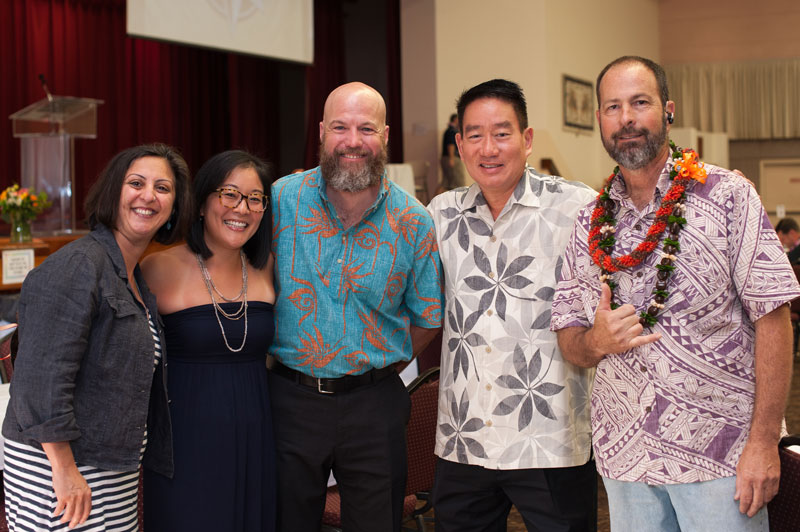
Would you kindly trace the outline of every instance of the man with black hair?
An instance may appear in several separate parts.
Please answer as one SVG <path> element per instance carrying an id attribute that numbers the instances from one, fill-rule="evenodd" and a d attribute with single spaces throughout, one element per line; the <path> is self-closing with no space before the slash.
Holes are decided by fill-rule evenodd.
<path id="1" fill-rule="evenodd" d="M 438 532 L 503 531 L 512 503 L 519 510 L 529 530 L 590 531 L 596 528 L 596 472 L 590 457 L 591 440 L 588 399 L 593 371 L 576 367 L 563 359 L 549 325 L 557 271 L 578 210 L 592 200 L 594 193 L 588 186 L 539 173 L 525 163 L 532 150 L 533 131 L 528 125 L 525 98 L 518 84 L 497 78 L 464 91 L 458 102 L 458 147 L 466 167 L 475 184 L 438 195 L 428 207 L 434 219 L 440 256 L 445 270 L 445 308 L 436 453 L 439 457 L 433 497 Z"/>

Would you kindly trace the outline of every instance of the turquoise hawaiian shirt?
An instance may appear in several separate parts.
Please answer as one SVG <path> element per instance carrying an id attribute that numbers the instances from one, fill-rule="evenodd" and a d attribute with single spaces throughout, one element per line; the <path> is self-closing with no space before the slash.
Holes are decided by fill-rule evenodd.
<path id="1" fill-rule="evenodd" d="M 410 327 L 436 328 L 440 326 L 443 302 L 441 266 L 432 219 L 424 206 L 383 175 L 379 194 L 360 222 L 349 228 L 344 228 L 326 194 L 326 187 L 318 168 L 285 177 L 273 184 L 273 251 L 276 257 L 275 280 L 277 295 L 275 306 L 276 332 L 270 352 L 284 365 L 315 377 L 331 378 L 362 373 L 412 358 Z"/>

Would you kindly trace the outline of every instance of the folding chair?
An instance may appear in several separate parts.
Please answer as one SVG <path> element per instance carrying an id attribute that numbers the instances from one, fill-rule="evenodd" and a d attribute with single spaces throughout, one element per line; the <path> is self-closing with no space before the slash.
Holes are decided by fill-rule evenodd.
<path id="1" fill-rule="evenodd" d="M 790 302 L 790 317 L 793 333 L 793 352 L 796 357 L 798 354 L 798 348 L 800 348 L 800 296 Z M 793 271 L 800 282 L 800 265 L 792 265 Z"/>
<path id="2" fill-rule="evenodd" d="M 771 532 L 796 532 L 800 526 L 800 454 L 786 448 L 791 445 L 800 445 L 800 435 L 791 435 L 783 438 L 779 444 L 780 450 L 781 472 L 779 492 L 768 504 L 768 515 Z"/>

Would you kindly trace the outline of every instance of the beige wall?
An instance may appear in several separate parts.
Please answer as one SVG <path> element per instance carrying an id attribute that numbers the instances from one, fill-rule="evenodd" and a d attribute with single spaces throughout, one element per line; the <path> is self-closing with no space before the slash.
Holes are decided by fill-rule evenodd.
<path id="1" fill-rule="evenodd" d="M 739 140 L 730 142 L 730 167 L 740 170 L 760 188 L 761 183 L 760 164 L 761 160 L 797 158 L 800 154 L 800 139 L 783 139 L 779 140 Z"/>
<path id="2" fill-rule="evenodd" d="M 563 176 L 598 186 L 611 170 L 613 164 L 602 148 L 597 127 L 590 134 L 564 130 L 562 123 L 562 74 L 593 82 L 603 65 L 621 55 L 636 54 L 658 59 L 658 0 L 608 0 L 604 2 L 577 0 L 566 2 L 552 0 L 401 0 L 404 103 L 405 160 L 426 159 L 438 170 L 439 143 L 456 98 L 463 90 L 488 79 L 501 77 L 517 81 L 527 93 L 529 122 L 534 129 L 534 152 L 528 162 L 537 168 L 541 157 L 553 158 Z M 611 33 L 607 20 L 612 20 L 618 31 Z M 438 180 L 438 172 L 431 172 L 430 182 Z"/>
<path id="3" fill-rule="evenodd" d="M 666 64 L 704 62 L 724 62 L 796 57 L 800 56 L 800 0 L 763 0 L 756 2 L 749 0 L 670 0 L 660 2 L 659 16 L 661 60 Z"/>
<path id="4" fill-rule="evenodd" d="M 405 161 L 418 160 L 429 161 L 430 165 L 428 176 L 428 199 L 434 193 L 439 179 L 438 162 L 440 135 L 437 122 L 437 64 L 435 51 L 435 13 L 433 0 L 401 0 L 401 70 L 404 132 L 390 129 L 392 135 L 402 134 Z"/>
<path id="5" fill-rule="evenodd" d="M 758 2 L 746 0 L 670 0 L 660 2 L 660 50 L 664 64 L 741 62 L 800 57 L 800 0 L 762 0 Z M 774 159 L 796 158 L 800 152 L 800 139 L 780 139 L 782 140 L 730 141 L 730 167 L 740 169 L 761 189 L 762 179 L 760 168 L 762 161 Z"/>
<path id="6" fill-rule="evenodd" d="M 547 82 L 549 86 L 545 127 L 567 163 L 564 170 L 556 158 L 559 170 L 566 178 L 580 180 L 598 189 L 615 165 L 603 149 L 596 120 L 594 131 L 589 135 L 566 130 L 563 126 L 562 78 L 564 74 L 590 81 L 594 84 L 599 71 L 609 62 L 623 55 L 638 55 L 658 61 L 658 29 L 655 24 L 658 14 L 658 0 L 639 0 L 571 1 L 547 0 L 546 4 L 547 54 Z M 541 156 L 534 152 L 536 165 Z"/>

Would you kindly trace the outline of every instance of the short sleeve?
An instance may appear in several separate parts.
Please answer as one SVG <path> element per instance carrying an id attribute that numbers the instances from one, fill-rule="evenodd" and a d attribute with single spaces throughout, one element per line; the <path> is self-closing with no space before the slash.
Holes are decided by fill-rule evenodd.
<path id="1" fill-rule="evenodd" d="M 412 325 L 424 328 L 437 328 L 441 326 L 441 319 L 443 308 L 443 300 L 442 269 L 433 222 L 428 212 L 422 209 L 424 223 L 420 229 L 420 236 L 415 243 L 415 258 L 411 278 L 404 297 L 404 302 L 410 313 Z"/>
<path id="2" fill-rule="evenodd" d="M 553 303 L 551 321 L 551 330 L 556 331 L 564 328 L 577 326 L 584 327 L 591 327 L 590 318 L 585 313 L 583 302 L 584 288 L 580 280 L 578 259 L 579 253 L 589 253 L 584 244 L 586 240 L 586 232 L 583 228 L 585 222 L 584 209 L 579 216 L 564 252 L 561 268 L 557 272 L 557 283 Z"/>
<path id="3" fill-rule="evenodd" d="M 800 287 L 772 225 L 754 188 L 743 179 L 737 176 L 729 176 L 730 186 L 721 188 L 723 192 L 731 195 L 727 202 L 731 207 L 727 210 L 728 222 L 728 244 L 730 266 L 733 282 L 744 310 L 749 318 L 753 322 L 800 295 Z"/>

